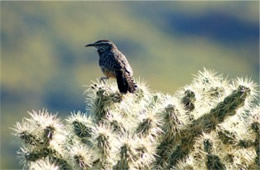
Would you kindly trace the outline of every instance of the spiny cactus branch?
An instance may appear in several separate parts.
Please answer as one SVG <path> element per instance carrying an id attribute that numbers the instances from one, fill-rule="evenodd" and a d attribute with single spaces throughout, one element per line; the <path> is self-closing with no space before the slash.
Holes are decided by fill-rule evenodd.
<path id="1" fill-rule="evenodd" d="M 87 108 L 85 113 L 74 113 L 65 120 L 61 121 L 57 116 L 51 114 L 44 110 L 30 113 L 30 118 L 24 119 L 21 123 L 17 123 L 14 129 L 15 135 L 19 137 L 21 142 L 21 148 L 19 152 L 19 157 L 25 169 L 102 169 L 120 170 L 152 169 L 260 169 L 260 160 L 259 156 L 260 148 L 260 107 L 256 98 L 258 94 L 256 85 L 247 79 L 239 79 L 228 81 L 220 75 L 204 70 L 198 74 L 192 83 L 179 90 L 174 96 L 151 92 L 142 82 L 137 82 L 139 88 L 134 93 L 120 94 L 116 84 L 109 81 L 105 83 L 94 83 L 85 91 Z"/>

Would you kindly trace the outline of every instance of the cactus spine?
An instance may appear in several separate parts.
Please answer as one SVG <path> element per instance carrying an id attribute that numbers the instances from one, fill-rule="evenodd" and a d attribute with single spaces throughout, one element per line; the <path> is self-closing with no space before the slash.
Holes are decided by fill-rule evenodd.
<path id="1" fill-rule="evenodd" d="M 152 92 L 142 83 L 138 83 L 139 88 L 135 94 L 122 95 L 118 93 L 116 84 L 109 82 L 105 84 L 94 83 L 85 91 L 87 108 L 86 113 L 74 113 L 66 119 L 62 121 L 54 115 L 50 114 L 45 110 L 30 113 L 31 117 L 24 119 L 21 123 L 17 123 L 14 129 L 15 133 L 21 140 L 21 148 L 19 152 L 19 156 L 25 168 L 36 169 L 132 169 L 260 169 L 260 162 L 259 155 L 260 149 L 260 107 L 256 99 L 257 94 L 256 85 L 248 80 L 237 79 L 229 82 L 221 75 L 205 70 L 197 74 L 192 83 L 181 89 L 173 96 Z"/>

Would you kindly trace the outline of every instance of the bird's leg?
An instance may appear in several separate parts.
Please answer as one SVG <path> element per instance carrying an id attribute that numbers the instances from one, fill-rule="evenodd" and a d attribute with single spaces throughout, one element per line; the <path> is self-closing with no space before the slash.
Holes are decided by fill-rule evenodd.
<path id="1" fill-rule="evenodd" d="M 107 77 L 101 77 L 99 80 L 101 84 L 101 82 L 105 84 L 106 84 L 105 81 L 106 80 L 110 78 Z"/>

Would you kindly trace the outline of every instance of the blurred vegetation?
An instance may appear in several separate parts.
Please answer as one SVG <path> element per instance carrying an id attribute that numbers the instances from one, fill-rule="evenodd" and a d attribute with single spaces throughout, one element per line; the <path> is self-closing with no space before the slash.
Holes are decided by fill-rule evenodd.
<path id="1" fill-rule="evenodd" d="M 227 74 L 231 77 L 242 76 L 248 76 L 259 83 L 258 73 L 259 69 L 259 2 L 133 2 L 1 2 L 1 112 L 1 169 L 14 169 L 21 168 L 15 158 L 18 145 L 13 139 L 10 128 L 14 123 L 21 120 L 27 110 L 46 108 L 51 112 L 58 112 L 60 116 L 69 115 L 71 111 L 84 110 L 84 98 L 82 94 L 83 89 L 82 85 L 89 84 L 94 80 L 102 75 L 101 71 L 97 65 L 98 57 L 94 49 L 86 49 L 83 45 L 101 39 L 109 39 L 115 42 L 121 51 L 126 55 L 134 70 L 134 76 L 146 81 L 153 90 L 171 93 L 191 81 L 193 74 L 205 67 Z"/>

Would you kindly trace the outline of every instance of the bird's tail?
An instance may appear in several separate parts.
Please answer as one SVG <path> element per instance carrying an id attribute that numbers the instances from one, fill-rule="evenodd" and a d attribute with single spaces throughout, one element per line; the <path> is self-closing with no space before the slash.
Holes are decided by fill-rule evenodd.
<path id="1" fill-rule="evenodd" d="M 134 80 L 131 75 L 127 72 L 123 71 L 117 71 L 116 73 L 116 77 L 119 91 L 122 93 L 128 93 L 126 92 L 134 93 L 137 88 L 137 86 Z"/>

